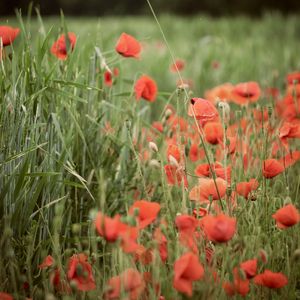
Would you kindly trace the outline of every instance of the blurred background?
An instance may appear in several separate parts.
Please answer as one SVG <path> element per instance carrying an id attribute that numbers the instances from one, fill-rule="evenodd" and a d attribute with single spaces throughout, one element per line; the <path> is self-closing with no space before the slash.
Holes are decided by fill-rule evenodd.
<path id="1" fill-rule="evenodd" d="M 278 11 L 283 14 L 292 14 L 300 12 L 300 0 L 183 0 L 151 0 L 152 5 L 157 13 L 169 13 L 181 15 L 206 14 L 213 16 L 234 15 L 249 15 L 254 17 L 258 17 L 268 11 Z M 34 6 L 39 6 L 41 11 L 42 15 L 58 15 L 61 7 L 66 15 L 94 15 L 98 16 L 107 15 L 125 15 L 149 14 L 149 9 L 146 0 L 83 0 L 33 0 Z M 15 15 L 15 8 L 21 8 L 24 14 L 26 13 L 28 6 L 31 1 L 27 0 L 0 0 L 0 15 Z"/>

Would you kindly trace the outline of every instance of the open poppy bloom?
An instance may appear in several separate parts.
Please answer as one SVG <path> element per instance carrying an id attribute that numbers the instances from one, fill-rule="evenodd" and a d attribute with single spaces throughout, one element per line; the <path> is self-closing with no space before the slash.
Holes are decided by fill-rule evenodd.
<path id="1" fill-rule="evenodd" d="M 157 217 L 160 210 L 160 204 L 155 202 L 150 202 L 145 200 L 135 201 L 134 204 L 130 207 L 129 212 L 130 215 L 134 214 L 134 210 L 138 210 L 138 220 L 139 228 L 142 229 L 144 228 L 156 220 Z"/>
<path id="2" fill-rule="evenodd" d="M 205 138 L 207 142 L 213 145 L 219 144 L 223 141 L 224 133 L 223 127 L 221 123 L 219 122 L 209 122 L 204 125 L 204 132 Z"/>
<path id="3" fill-rule="evenodd" d="M 3 300 L 13 300 L 14 299 L 13 296 L 12 296 L 9 294 L 4 292 L 0 292 L 0 299 Z"/>
<path id="4" fill-rule="evenodd" d="M 74 255 L 69 260 L 67 276 L 69 280 L 75 282 L 78 290 L 85 291 L 87 291 L 95 289 L 96 287 L 95 281 L 92 272 L 92 268 L 90 264 L 87 260 L 87 256 L 86 255 L 81 253 L 82 254 Z"/>
<path id="5" fill-rule="evenodd" d="M 153 79 L 146 75 L 142 75 L 136 82 L 134 88 L 137 101 L 138 100 L 140 100 L 142 98 L 146 100 L 146 101 L 153 102 L 156 100 L 157 92 L 157 87 L 156 83 Z"/>
<path id="6" fill-rule="evenodd" d="M 231 240 L 234 235 L 236 231 L 236 219 L 234 218 L 229 217 L 223 214 L 221 214 L 217 216 L 208 215 L 204 217 L 201 221 L 201 224 L 206 235 L 208 239 L 214 242 L 219 243 L 223 243 L 228 241 Z"/>
<path id="7" fill-rule="evenodd" d="M 176 290 L 180 292 L 184 293 L 189 296 L 192 296 L 192 286 L 193 282 L 201 279 L 204 275 L 204 269 L 199 261 L 197 256 L 193 253 L 186 253 L 177 260 L 174 265 L 174 274 L 173 285 Z"/>
<path id="8" fill-rule="evenodd" d="M 275 273 L 269 270 L 265 270 L 263 273 L 255 276 L 254 281 L 255 284 L 264 286 L 272 289 L 276 289 L 281 288 L 288 284 L 288 280 L 286 276 L 283 274 L 279 272 L 277 273 Z"/>
<path id="9" fill-rule="evenodd" d="M 227 184 L 225 180 L 221 178 L 216 178 L 215 181 L 213 179 L 205 178 L 200 178 L 197 186 L 193 187 L 189 194 L 189 196 L 190 200 L 204 202 L 209 202 L 210 199 L 215 200 L 219 200 L 219 199 L 224 197 L 226 193 Z"/>
<path id="10" fill-rule="evenodd" d="M 139 58 L 141 50 L 141 46 L 139 42 L 132 36 L 126 33 L 122 33 L 117 42 L 115 49 L 119 54 L 125 57 L 128 57 Z"/>
<path id="11" fill-rule="evenodd" d="M 284 167 L 283 164 L 276 159 L 268 159 L 264 161 L 263 162 L 263 175 L 264 177 L 269 179 L 274 177 L 278 175 L 284 171 Z"/>
<path id="12" fill-rule="evenodd" d="M 122 224 L 120 220 L 120 216 L 118 215 L 113 218 L 108 217 L 103 214 L 102 212 L 98 212 L 94 223 L 97 231 L 99 235 L 106 239 L 109 242 L 115 242 L 118 238 L 123 228 Z"/>
<path id="13" fill-rule="evenodd" d="M 179 71 L 183 70 L 185 66 L 185 62 L 183 60 L 179 59 L 178 59 L 174 62 L 176 63 L 171 64 L 170 69 L 170 71 L 176 73 L 178 69 L 178 71 Z"/>
<path id="14" fill-rule="evenodd" d="M 0 39 L 2 39 L 2 43 L 3 47 L 5 47 L 13 43 L 13 42 L 18 35 L 20 31 L 20 29 L 19 28 L 15 28 L 8 26 L 0 26 Z"/>
<path id="15" fill-rule="evenodd" d="M 230 100 L 231 92 L 233 88 L 233 85 L 230 83 L 225 83 L 221 85 L 215 87 L 210 90 L 205 91 L 205 98 L 214 103 L 215 102 L 220 101 L 224 101 L 226 102 Z"/>
<path id="16" fill-rule="evenodd" d="M 277 227 L 281 229 L 285 229 L 292 226 L 297 224 L 300 220 L 300 215 L 298 211 L 294 205 L 290 204 L 289 204 L 278 210 L 277 211 L 276 213 L 272 215 L 272 218 L 276 220 Z"/>
<path id="17" fill-rule="evenodd" d="M 296 84 L 300 83 L 300 72 L 296 72 L 298 71 L 290 73 L 286 76 L 286 80 L 289 86 L 290 85 L 291 85 L 295 83 Z"/>
<path id="18" fill-rule="evenodd" d="M 250 102 L 251 103 L 255 102 L 259 99 L 261 92 L 260 88 L 257 82 L 244 82 L 246 83 L 241 83 L 236 85 L 232 90 L 231 92 L 232 100 L 236 103 L 241 105 L 246 104 Z"/>
<path id="19" fill-rule="evenodd" d="M 44 260 L 38 267 L 38 268 L 43 269 L 47 268 L 53 265 L 54 261 L 53 257 L 50 255 L 48 255 Z"/>
<path id="20" fill-rule="evenodd" d="M 176 185 L 181 186 L 181 185 L 183 181 L 184 187 L 188 187 L 188 183 L 187 178 L 185 172 L 173 165 L 169 164 L 164 166 L 165 173 L 167 178 L 167 181 L 169 185 Z"/>
<path id="21" fill-rule="evenodd" d="M 258 181 L 255 179 L 250 179 L 249 182 L 241 182 L 236 185 L 236 191 L 239 195 L 245 197 L 243 198 L 248 199 L 249 194 L 253 191 L 257 189 L 259 185 Z"/>
<path id="22" fill-rule="evenodd" d="M 135 300 L 139 299 L 145 288 L 145 283 L 143 278 L 141 274 L 137 270 L 130 268 L 125 271 L 118 276 L 113 277 L 107 282 L 108 288 L 105 294 L 105 299 L 109 299 L 113 300 L 122 299 L 122 292 L 126 293 L 129 297 L 125 299 Z"/>
<path id="23" fill-rule="evenodd" d="M 244 271 L 248 279 L 250 279 L 254 277 L 256 275 L 257 271 L 257 259 L 251 259 L 253 260 L 248 260 L 243 262 L 240 264 L 240 268 Z"/>
<path id="24" fill-rule="evenodd" d="M 65 34 L 62 34 L 54 43 L 51 48 L 51 53 L 57 57 L 58 59 L 63 60 L 67 59 L 69 50 L 70 51 L 73 51 L 75 47 L 76 41 L 76 36 L 73 32 L 69 32 L 68 35 L 69 44 L 70 49 L 67 49 L 67 44 L 65 36 Z"/>
<path id="25" fill-rule="evenodd" d="M 209 121 L 214 121 L 218 119 L 219 115 L 218 111 L 212 102 L 209 101 L 205 99 L 199 98 L 191 98 L 188 110 L 188 115 L 193 118 L 195 114 L 196 119 L 199 120 L 202 125 Z"/>
<path id="26" fill-rule="evenodd" d="M 250 283 L 248 279 L 242 279 L 237 268 L 233 269 L 234 279 L 233 283 L 229 282 L 224 282 L 223 284 L 223 288 L 228 296 L 233 296 L 237 294 L 238 294 L 242 296 L 246 296 L 249 293 L 250 289 Z"/>

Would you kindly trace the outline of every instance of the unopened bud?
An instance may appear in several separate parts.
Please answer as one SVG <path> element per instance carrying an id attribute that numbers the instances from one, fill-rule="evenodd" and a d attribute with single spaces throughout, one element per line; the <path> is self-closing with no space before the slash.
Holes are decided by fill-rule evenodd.
<path id="1" fill-rule="evenodd" d="M 168 117 L 172 115 L 172 110 L 168 108 L 167 110 L 166 108 L 165 115 L 167 117 Z"/>
<path id="2" fill-rule="evenodd" d="M 151 142 L 149 142 L 149 148 L 154 152 L 158 152 L 158 148 L 156 144 L 157 143 Z"/>
<path id="3" fill-rule="evenodd" d="M 171 155 L 169 155 L 169 158 L 168 156 L 171 165 L 176 166 L 178 169 L 179 165 L 179 164 L 175 157 Z"/>
<path id="4" fill-rule="evenodd" d="M 153 167 L 160 168 L 160 164 L 158 160 L 154 159 L 151 159 L 149 163 L 150 166 Z"/>

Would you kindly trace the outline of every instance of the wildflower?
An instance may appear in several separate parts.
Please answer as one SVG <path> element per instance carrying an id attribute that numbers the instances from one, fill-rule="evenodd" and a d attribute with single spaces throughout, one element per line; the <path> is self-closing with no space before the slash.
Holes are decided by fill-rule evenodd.
<path id="1" fill-rule="evenodd" d="M 119 54 L 125 57 L 128 57 L 139 58 L 141 50 L 141 46 L 139 42 L 132 36 L 126 33 L 122 33 L 117 42 L 115 49 Z"/>
<path id="2" fill-rule="evenodd" d="M 53 265 L 54 261 L 53 257 L 50 255 L 48 255 L 38 267 L 38 268 L 43 269 L 44 269 Z"/>
<path id="3" fill-rule="evenodd" d="M 0 26 L 0 39 L 2 39 L 2 43 L 3 47 L 5 47 L 12 44 L 15 39 L 18 35 L 20 31 L 20 29 L 19 28 L 15 28 L 8 26 Z"/>
<path id="4" fill-rule="evenodd" d="M 232 296 L 233 296 L 236 294 L 238 294 L 242 296 L 246 296 L 249 293 L 250 287 L 249 288 L 250 283 L 248 279 L 244 279 L 241 277 L 237 268 L 236 267 L 233 271 L 234 279 L 233 283 L 229 282 L 224 282 L 223 284 L 223 288 L 227 294 L 227 295 Z"/>
<path id="5" fill-rule="evenodd" d="M 183 60 L 179 59 L 178 59 L 174 62 L 176 63 L 171 64 L 170 69 L 171 72 L 175 73 L 178 71 L 176 70 L 181 71 L 183 70 L 185 66 L 185 62 Z"/>
<path id="6" fill-rule="evenodd" d="M 298 211 L 294 205 L 293 204 L 289 204 L 279 209 L 274 215 L 273 213 L 272 218 L 276 220 L 277 227 L 281 229 L 285 229 L 292 226 L 297 224 L 300 220 L 300 215 Z"/>
<path id="7" fill-rule="evenodd" d="M 256 275 L 257 271 L 257 259 L 251 259 L 253 260 L 248 260 L 243 262 L 240 264 L 240 268 L 244 271 L 248 279 L 250 279 Z"/>
<path id="8" fill-rule="evenodd" d="M 269 179 L 274 177 L 283 172 L 284 171 L 284 167 L 282 164 L 282 163 L 275 159 L 268 159 L 263 162 L 263 175 L 264 177 Z"/>
<path id="9" fill-rule="evenodd" d="M 150 202 L 145 200 L 135 201 L 134 204 L 130 207 L 129 212 L 129 214 L 133 215 L 135 210 L 139 211 L 138 212 L 138 214 L 137 221 L 138 219 L 139 228 L 142 229 L 144 228 L 155 221 L 160 210 L 160 204 L 155 202 Z"/>
<path id="10" fill-rule="evenodd" d="M 105 294 L 105 299 L 113 299 L 111 300 L 121 299 L 122 291 L 128 295 L 127 299 L 134 300 L 139 299 L 145 288 L 145 283 L 141 274 L 137 270 L 130 268 L 125 271 L 119 275 L 111 278 L 107 284 L 108 286 L 107 291 Z"/>
<path id="11" fill-rule="evenodd" d="M 13 300 L 13 297 L 9 294 L 4 292 L 0 292 L 0 299 L 3 300 Z"/>
<path id="12" fill-rule="evenodd" d="M 188 110 L 188 115 L 193 118 L 195 114 L 196 119 L 200 121 L 202 125 L 209 121 L 215 121 L 219 116 L 218 111 L 214 105 L 209 101 L 205 99 L 199 98 L 192 98 Z"/>
<path id="13" fill-rule="evenodd" d="M 92 272 L 92 268 L 90 264 L 88 263 L 86 255 L 81 253 L 82 254 L 74 255 L 72 256 L 69 261 L 67 276 L 69 280 L 75 282 L 78 289 L 82 291 L 87 291 L 92 290 L 96 288 L 95 281 Z"/>
<path id="14" fill-rule="evenodd" d="M 223 141 L 223 138 L 224 132 L 222 124 L 219 122 L 209 122 L 204 125 L 204 133 L 206 141 L 212 145 L 219 144 Z"/>
<path id="15" fill-rule="evenodd" d="M 255 179 L 250 179 L 249 182 L 241 182 L 236 185 L 236 191 L 239 195 L 245 197 L 243 198 L 248 199 L 250 193 L 258 188 L 259 184 L 257 180 Z"/>
<path id="16" fill-rule="evenodd" d="M 174 165 L 170 164 L 168 164 L 164 166 L 165 173 L 167 177 L 167 181 L 169 185 L 176 185 L 180 186 L 183 181 L 184 187 L 188 187 L 188 183 L 187 178 L 185 172 L 178 167 Z"/>
<path id="17" fill-rule="evenodd" d="M 67 44 L 65 36 L 65 34 L 62 34 L 54 43 L 51 48 L 51 53 L 57 57 L 58 59 L 63 60 L 67 59 L 69 50 L 73 51 L 75 47 L 76 41 L 76 36 L 73 32 L 69 32 L 68 34 L 68 38 L 70 46 L 70 49 L 67 49 Z"/>
<path id="18" fill-rule="evenodd" d="M 199 263 L 198 257 L 194 254 L 190 252 L 183 255 L 175 262 L 174 267 L 174 273 L 173 284 L 174 288 L 180 292 L 184 293 L 189 296 L 192 296 L 192 287 L 193 281 L 196 281 L 202 279 L 204 275 L 204 269 L 200 262 Z"/>
<path id="19" fill-rule="evenodd" d="M 156 100 L 157 92 L 157 87 L 156 83 L 153 79 L 146 75 L 142 75 L 136 82 L 134 88 L 137 101 L 138 100 L 140 100 L 142 98 L 146 100 L 146 101 L 153 102 Z"/>
<path id="20" fill-rule="evenodd" d="M 255 82 L 244 82 L 246 83 L 242 83 L 238 84 L 232 89 L 231 94 L 232 99 L 235 103 L 243 105 L 244 104 L 255 102 L 259 99 L 261 92 L 259 85 Z"/>
<path id="21" fill-rule="evenodd" d="M 265 270 L 262 274 L 256 275 L 254 278 L 254 282 L 255 284 L 264 286 L 272 289 L 276 289 L 281 288 L 288 284 L 288 280 L 286 276 L 283 274 L 279 272 L 280 273 L 275 273 L 269 270 Z"/>
<path id="22" fill-rule="evenodd" d="M 219 243 L 223 243 L 229 241 L 234 235 L 236 231 L 236 219 L 234 218 L 229 217 L 223 214 L 216 216 L 207 215 L 201 220 L 201 224 L 206 235 L 208 239 L 214 242 Z"/>

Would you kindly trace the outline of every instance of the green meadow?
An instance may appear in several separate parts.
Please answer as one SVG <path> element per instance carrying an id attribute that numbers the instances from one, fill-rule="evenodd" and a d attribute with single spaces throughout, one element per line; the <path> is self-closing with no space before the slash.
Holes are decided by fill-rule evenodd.
<path id="1" fill-rule="evenodd" d="M 20 28 L 20 33 L 11 46 L 5 47 L 5 55 L 0 63 L 0 256 L 0 292 L 9 293 L 15 299 L 190 299 L 173 286 L 175 261 L 183 254 L 191 251 L 188 244 L 181 241 L 175 219 L 179 214 L 193 216 L 193 211 L 204 205 L 190 199 L 190 191 L 199 181 L 193 170 L 200 164 L 214 162 L 218 147 L 205 141 L 202 129 L 195 126 L 196 119 L 187 115 L 190 98 L 204 98 L 205 91 L 223 83 L 258 82 L 262 91 L 270 87 L 278 88 L 279 94 L 277 100 L 262 93 L 257 102 L 244 106 L 231 102 L 229 119 L 220 118 L 225 129 L 236 123 L 238 127 L 238 140 L 247 142 L 248 168 L 244 167 L 242 150 L 237 147 L 235 159 L 227 151 L 221 162 L 232 166 L 230 183 L 222 200 L 210 201 L 208 213 L 215 215 L 221 212 L 237 220 L 235 235 L 226 243 L 209 241 L 203 236 L 201 226 L 187 235 L 195 240 L 197 256 L 204 269 L 203 279 L 194 281 L 191 299 L 229 299 L 223 288 L 223 282 L 234 282 L 233 269 L 246 260 L 258 258 L 257 275 L 266 269 L 282 273 L 288 278 L 288 284 L 278 290 L 255 284 L 252 278 L 246 299 L 300 299 L 300 255 L 299 224 L 283 230 L 278 228 L 272 216 L 277 210 L 290 203 L 300 209 L 300 165 L 296 162 L 271 180 L 262 176 L 262 161 L 272 157 L 278 158 L 299 149 L 299 139 L 289 138 L 289 153 L 281 150 L 273 156 L 272 148 L 284 119 L 277 114 L 276 103 L 286 96 L 286 74 L 300 70 L 300 16 L 284 17 L 278 14 L 267 13 L 260 20 L 243 17 L 214 19 L 202 15 L 187 18 L 164 15 L 158 17 L 158 23 L 150 13 L 148 17 L 101 18 L 43 17 L 34 13 L 30 16 L 10 18 L 0 17 L 1 24 Z M 120 214 L 122 222 L 132 227 L 137 226 L 138 209 L 128 212 L 134 202 L 139 199 L 160 203 L 159 215 L 146 227 L 140 230 L 136 241 L 151 253 L 152 261 L 145 263 L 138 253 L 124 253 L 121 239 L 109 242 L 95 230 L 94 221 L 99 210 L 109 218 Z M 108 280 L 129 268 L 151 275 L 150 283 L 144 279 L 141 290 L 122 288 L 118 297 L 108 296 Z M 92 268 L 95 288 L 83 292 L 69 277 L 70 257 L 83 252 Z M 168 142 L 175 136 L 185 162 L 184 166 L 174 163 L 187 177 L 188 187 L 182 183 L 171 185 L 166 176 L 164 166 L 170 162 L 167 154 Z M 122 57 L 114 49 L 122 31 L 132 35 L 142 44 L 140 59 Z M 146 74 L 156 81 L 158 92 L 155 102 L 136 100 L 134 84 L 142 74 Z M 60 60 L 49 50 L 59 35 L 68 32 L 75 32 L 77 39 L 73 52 L 69 47 L 67 60 Z M 235 205 L 230 200 L 237 184 L 255 177 L 260 185 L 253 193 L 252 201 L 236 195 Z M 158 227 L 167 239 L 168 258 L 163 262 L 159 256 L 159 243 L 152 234 Z M 193 136 L 199 134 L 198 149 L 205 149 L 205 157 L 195 162 L 188 158 Z M 186 132 L 168 122 L 170 106 L 189 126 Z M 111 87 L 104 84 L 104 71 L 119 69 Z M 182 59 L 186 65 L 178 74 L 169 70 L 175 59 Z M 267 111 L 269 128 L 252 113 L 253 108 L 260 112 Z M 51 255 L 55 262 L 47 268 L 38 268 L 47 255 Z M 60 270 L 60 289 L 51 279 L 56 269 Z M 76 276 L 86 278 L 83 265 L 76 269 Z M 176 82 L 181 79 L 190 83 L 188 88 L 178 87 Z M 241 129 L 241 119 L 246 119 L 250 129 L 246 132 Z M 161 122 L 163 130 L 159 131 L 152 128 L 153 122 Z M 207 246 L 214 254 L 210 263 L 206 257 Z M 212 209 L 212 202 L 221 202 L 220 211 Z M 236 290 L 233 299 L 239 299 L 243 297 Z M 149 144 L 150 139 L 158 147 L 157 151 Z M 225 112 L 217 105 L 221 118 Z M 245 274 L 241 273 L 240 279 L 246 281 Z M 296 124 L 300 114 L 291 123 Z M 200 223 L 203 216 L 196 216 Z"/>

